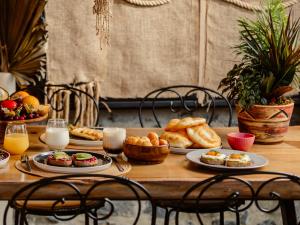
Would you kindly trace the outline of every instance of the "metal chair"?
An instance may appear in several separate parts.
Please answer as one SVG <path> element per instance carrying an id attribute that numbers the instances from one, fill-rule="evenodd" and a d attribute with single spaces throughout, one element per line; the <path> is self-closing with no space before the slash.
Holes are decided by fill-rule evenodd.
<path id="1" fill-rule="evenodd" d="M 245 211 L 250 208 L 250 206 L 255 205 L 258 210 L 264 213 L 271 213 L 281 208 L 282 219 L 284 225 L 297 225 L 297 218 L 294 203 L 290 196 L 285 196 L 286 193 L 282 193 L 282 190 L 274 190 L 274 186 L 271 185 L 275 182 L 282 182 L 284 189 L 288 192 L 290 185 L 296 185 L 299 189 L 298 194 L 300 190 L 300 177 L 294 175 L 276 172 L 256 171 L 249 171 L 245 172 L 241 172 L 221 174 L 217 175 L 193 185 L 183 196 L 177 207 L 171 209 L 176 212 L 175 221 L 176 225 L 179 225 L 179 215 L 182 210 L 181 205 L 192 204 L 195 206 L 194 210 L 201 225 L 204 225 L 201 215 L 203 210 L 204 202 L 215 201 L 221 198 L 217 195 L 214 190 L 222 190 L 222 195 L 227 195 L 226 201 L 224 202 L 224 206 L 229 211 L 236 213 L 236 224 L 239 225 L 240 221 L 239 213 Z M 260 175 L 258 174 L 266 175 L 270 175 L 270 179 L 259 184 L 253 183 L 241 178 L 242 177 L 248 175 Z M 277 201 L 276 205 L 268 208 L 261 205 L 261 199 L 269 199 Z M 235 181 L 235 185 L 231 185 L 230 187 L 226 186 L 226 181 L 230 181 Z M 224 225 L 224 217 L 220 219 L 220 224 Z M 237 204 L 241 201 L 246 201 L 245 204 Z"/>
<path id="2" fill-rule="evenodd" d="M 34 84 L 30 85 L 23 89 L 21 89 L 34 94 L 36 96 L 40 96 L 42 102 L 46 97 L 48 103 L 55 112 L 63 112 L 65 109 L 64 98 L 57 99 L 57 97 L 64 93 L 67 93 L 73 97 L 74 102 L 79 100 L 79 110 L 76 116 L 72 113 L 73 118 L 71 118 L 72 124 L 76 125 L 79 121 L 83 114 L 85 110 L 85 106 L 82 101 L 82 97 L 84 96 L 92 102 L 94 110 L 96 113 L 96 117 L 94 125 L 96 127 L 99 123 L 100 112 L 99 114 L 98 100 L 88 93 L 78 88 L 81 83 L 73 84 L 63 84 L 59 85 L 49 84 L 45 82 L 41 82 Z M 46 88 L 50 87 L 54 87 L 58 89 L 49 95 L 46 92 Z M 102 104 L 106 104 L 103 101 Z"/>
<path id="3" fill-rule="evenodd" d="M 159 100 L 164 100 L 169 102 L 171 112 L 178 114 L 192 114 L 202 109 L 206 109 L 206 116 L 209 126 L 216 118 L 215 110 L 217 101 L 221 99 L 220 104 L 226 106 L 228 110 L 228 121 L 227 126 L 232 126 L 232 108 L 230 102 L 221 94 L 214 90 L 203 87 L 191 85 L 178 85 L 176 86 L 171 86 L 158 89 L 152 91 L 145 96 L 140 102 L 138 114 L 141 127 L 144 127 L 144 121 L 143 110 L 147 104 L 151 106 L 152 114 L 156 123 L 156 127 L 162 127 L 160 120 L 157 113 L 157 107 L 159 103 Z M 198 99 L 201 94 L 203 99 L 202 103 L 199 103 Z M 175 116 L 178 117 L 178 115 Z"/>
<path id="4" fill-rule="evenodd" d="M 45 178 L 27 185 L 16 192 L 6 206 L 3 219 L 3 224 L 7 225 L 7 217 L 9 209 L 15 209 L 15 225 L 28 225 L 27 215 L 52 216 L 60 221 L 66 221 L 71 220 L 81 214 L 85 214 L 85 224 L 88 225 L 91 218 L 94 225 L 98 224 L 98 221 L 105 221 L 111 217 L 115 210 L 115 208 L 113 200 L 131 200 L 137 203 L 137 211 L 133 219 L 133 225 L 137 224 L 140 218 L 141 212 L 141 200 L 150 202 L 152 213 L 151 225 L 154 225 L 156 220 L 156 207 L 149 193 L 141 184 L 125 178 L 108 175 L 94 174 L 78 174 L 76 175 L 67 175 L 50 178 Z M 40 202 L 46 202 L 43 207 Z M 118 197 L 122 192 L 122 198 Z M 47 189 L 47 194 L 44 193 Z"/>
<path id="5" fill-rule="evenodd" d="M 199 86 L 189 85 L 178 85 L 176 86 L 170 86 L 154 90 L 147 94 L 140 102 L 138 114 L 141 127 L 144 127 L 144 121 L 143 110 L 147 104 L 150 105 L 153 116 L 157 127 L 161 127 L 161 123 L 156 111 L 160 100 L 162 99 L 169 102 L 170 109 L 172 113 L 177 113 L 176 117 L 188 114 L 192 114 L 202 109 L 206 109 L 206 115 L 200 115 L 205 116 L 209 125 L 216 119 L 215 106 L 216 108 L 216 101 L 221 100 L 220 103 L 228 109 L 228 122 L 226 126 L 232 126 L 232 108 L 230 102 L 221 94 L 213 90 Z M 223 200 L 205 203 L 205 208 L 202 209 L 202 213 L 220 213 L 220 218 L 224 217 L 224 213 L 227 209 Z M 178 205 L 179 201 L 165 201 L 157 201 L 158 206 L 166 210 L 165 219 L 165 224 L 169 224 L 170 215 Z M 182 211 L 187 212 L 194 212 L 195 206 L 192 202 L 180 205 Z M 198 98 L 202 93 L 202 104 L 199 103 Z"/>

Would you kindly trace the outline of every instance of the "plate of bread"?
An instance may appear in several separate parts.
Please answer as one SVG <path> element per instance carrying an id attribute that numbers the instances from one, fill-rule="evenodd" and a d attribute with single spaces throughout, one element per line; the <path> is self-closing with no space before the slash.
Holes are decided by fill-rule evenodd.
<path id="1" fill-rule="evenodd" d="M 255 169 L 260 168 L 268 164 L 268 160 L 263 156 L 252 153 L 246 153 L 242 151 L 233 150 L 225 149 L 220 149 L 216 150 L 198 150 L 187 153 L 186 158 L 191 162 L 211 169 L 226 170 L 238 170 Z"/>
<path id="2" fill-rule="evenodd" d="M 95 147 L 100 146 L 102 145 L 103 133 L 103 131 L 86 127 L 79 127 L 71 125 L 70 125 L 68 129 L 69 129 L 70 138 L 69 140 L 69 144 L 79 146 Z M 45 143 L 46 139 L 45 134 L 44 132 L 40 137 L 40 140 Z"/>
<path id="3" fill-rule="evenodd" d="M 169 121 L 164 131 L 159 137 L 168 141 L 171 147 L 170 149 L 172 153 L 181 154 L 185 154 L 191 151 L 194 151 L 198 149 L 217 149 L 221 148 L 221 139 L 219 135 L 207 124 L 205 118 L 197 117 L 188 117 L 181 119 L 173 119 Z"/>

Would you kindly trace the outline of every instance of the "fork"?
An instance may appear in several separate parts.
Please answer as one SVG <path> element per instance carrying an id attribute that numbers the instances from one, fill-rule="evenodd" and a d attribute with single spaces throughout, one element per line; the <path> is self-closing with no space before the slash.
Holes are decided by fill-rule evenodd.
<path id="1" fill-rule="evenodd" d="M 21 162 L 26 164 L 28 171 L 31 172 L 32 170 L 29 162 L 29 158 L 28 155 L 24 154 L 21 156 Z"/>

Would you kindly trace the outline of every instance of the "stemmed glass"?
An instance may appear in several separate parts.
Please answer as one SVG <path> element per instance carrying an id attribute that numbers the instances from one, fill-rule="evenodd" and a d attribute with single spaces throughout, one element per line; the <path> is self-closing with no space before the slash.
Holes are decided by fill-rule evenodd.
<path id="1" fill-rule="evenodd" d="M 29 145 L 29 140 L 27 131 L 26 126 L 24 123 L 8 123 L 6 128 L 3 147 L 10 153 L 13 154 L 21 154 L 25 152 L 28 149 Z"/>
<path id="2" fill-rule="evenodd" d="M 63 150 L 69 143 L 69 132 L 68 130 L 66 121 L 63 119 L 49 119 L 47 124 L 45 136 L 45 141 L 49 148 L 55 150 Z"/>

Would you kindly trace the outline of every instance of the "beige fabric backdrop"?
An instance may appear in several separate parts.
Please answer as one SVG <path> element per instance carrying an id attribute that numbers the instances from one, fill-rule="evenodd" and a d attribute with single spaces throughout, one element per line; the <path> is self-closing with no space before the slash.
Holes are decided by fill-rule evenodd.
<path id="1" fill-rule="evenodd" d="M 95 34 L 95 17 L 92 13 L 93 1 L 71 0 L 48 1 L 47 14 L 49 33 L 48 66 L 50 81 L 56 83 L 69 83 L 75 81 L 100 81 L 101 96 L 121 98 L 141 97 L 153 89 L 168 85 L 183 84 L 190 84 L 201 85 L 216 89 L 220 80 L 232 66 L 236 60 L 230 47 L 234 45 L 238 39 L 237 24 L 236 20 L 240 17 L 245 16 L 252 17 L 255 13 L 241 6 L 259 7 L 259 0 L 171 0 L 170 3 L 154 7 L 144 7 L 131 4 L 123 0 L 114 0 L 111 30 L 111 47 L 100 51 L 98 38 Z M 300 16 L 300 6 L 298 2 L 294 7 L 295 16 Z M 298 0 L 285 0 L 293 4 Z M 238 5 L 231 2 L 240 3 Z"/>

